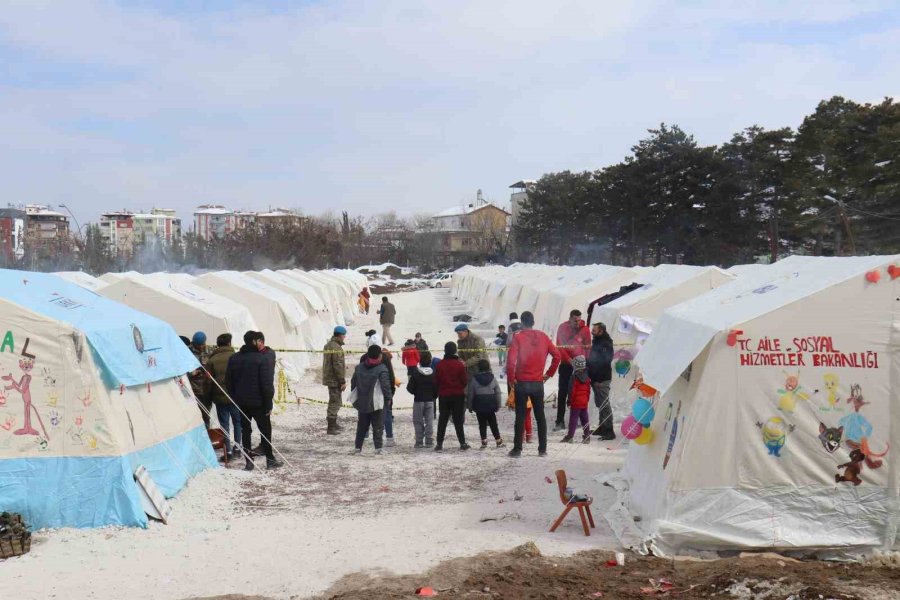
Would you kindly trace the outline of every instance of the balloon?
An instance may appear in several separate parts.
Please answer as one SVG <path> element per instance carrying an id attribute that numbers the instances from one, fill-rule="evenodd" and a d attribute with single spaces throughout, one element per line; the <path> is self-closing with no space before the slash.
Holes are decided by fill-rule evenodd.
<path id="1" fill-rule="evenodd" d="M 614 368 L 616 372 L 619 376 L 623 377 L 630 371 L 631 367 L 631 362 L 628 360 L 621 359 L 615 362 Z"/>
<path id="2" fill-rule="evenodd" d="M 638 437 L 634 438 L 635 443 L 642 445 L 646 445 L 652 442 L 654 438 L 654 432 L 649 428 L 643 428 L 641 433 Z"/>
<path id="3" fill-rule="evenodd" d="M 655 415 L 655 411 L 652 406 L 651 402 L 645 398 L 640 397 L 632 404 L 632 415 L 636 421 L 645 427 L 648 427 L 651 423 Z"/>
<path id="4" fill-rule="evenodd" d="M 635 420 L 633 416 L 629 415 L 623 421 L 620 428 L 623 436 L 628 439 L 635 439 L 640 436 L 643 430 L 643 426 Z"/>

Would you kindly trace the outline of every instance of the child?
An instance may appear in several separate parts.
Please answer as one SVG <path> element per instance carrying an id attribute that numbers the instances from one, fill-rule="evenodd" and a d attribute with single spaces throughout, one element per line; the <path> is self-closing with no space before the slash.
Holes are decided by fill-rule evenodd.
<path id="1" fill-rule="evenodd" d="M 420 354 L 413 339 L 406 339 L 402 353 L 402 362 L 407 368 L 408 377 L 412 377 L 412 375 L 420 361 Z"/>
<path id="2" fill-rule="evenodd" d="M 499 361 L 499 366 L 504 366 L 505 364 L 507 351 L 506 348 L 508 345 L 508 336 L 505 330 L 505 326 L 501 324 L 498 327 L 498 332 L 494 341 L 495 345 L 499 347 L 498 355 Z"/>
<path id="3" fill-rule="evenodd" d="M 433 427 L 435 402 L 438 396 L 438 387 L 435 373 L 431 366 L 432 359 L 430 353 L 426 352 L 421 356 L 419 364 L 413 371 L 407 385 L 407 391 L 414 397 L 413 420 L 415 431 L 415 448 L 433 447 Z"/>
<path id="4" fill-rule="evenodd" d="M 465 401 L 465 396 L 468 379 L 465 363 L 459 359 L 457 345 L 453 342 L 447 342 L 444 347 L 445 353 L 443 360 L 437 365 L 436 372 L 439 395 L 439 415 L 436 444 L 434 448 L 435 452 L 441 452 L 448 422 L 452 419 L 461 451 L 465 451 L 470 448 L 465 439 L 464 423 L 466 406 Z"/>
<path id="5" fill-rule="evenodd" d="M 467 408 L 476 414 L 481 437 L 481 450 L 486 449 L 488 444 L 487 437 L 487 429 L 489 425 L 498 448 L 503 447 L 504 444 L 499 432 L 496 414 L 501 403 L 501 391 L 498 383 L 491 371 L 490 362 L 484 358 L 477 362 L 477 372 L 469 383 L 466 390 Z"/>
<path id="6" fill-rule="evenodd" d="M 567 435 L 560 441 L 564 443 L 572 443 L 579 420 L 583 431 L 582 443 L 590 443 L 591 430 L 590 429 L 588 408 L 591 391 L 591 382 L 587 372 L 587 363 L 584 356 L 577 356 L 572 359 L 573 375 L 570 380 L 568 402 L 570 409 L 570 415 Z"/>

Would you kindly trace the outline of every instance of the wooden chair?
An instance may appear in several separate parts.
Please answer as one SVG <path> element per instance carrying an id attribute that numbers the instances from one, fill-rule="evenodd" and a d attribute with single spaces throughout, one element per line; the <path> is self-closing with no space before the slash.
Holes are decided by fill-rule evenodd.
<path id="1" fill-rule="evenodd" d="M 596 528 L 591 511 L 592 498 L 585 501 L 577 501 L 566 499 L 567 477 L 564 470 L 556 470 L 556 476 L 561 502 L 565 505 L 565 509 L 551 527 L 549 531 L 552 533 L 558 528 L 568 514 L 573 508 L 577 508 L 581 519 L 585 535 L 590 536 L 590 528 Z M 591 523 L 589 529 L 588 523 Z"/>
<path id="2" fill-rule="evenodd" d="M 211 444 L 214 450 L 221 449 L 223 450 L 224 458 L 223 462 L 227 465 L 229 461 L 229 457 L 226 444 L 226 435 L 222 429 L 217 428 L 207 430 Z"/>

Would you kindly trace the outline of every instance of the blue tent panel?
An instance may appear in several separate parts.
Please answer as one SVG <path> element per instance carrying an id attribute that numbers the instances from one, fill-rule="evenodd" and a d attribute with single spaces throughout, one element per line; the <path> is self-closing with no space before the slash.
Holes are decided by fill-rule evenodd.
<path id="1" fill-rule="evenodd" d="M 184 487 L 190 477 L 219 464 L 208 440 L 205 426 L 201 425 L 186 433 L 129 455 L 114 457 L 40 457 L 0 460 L 0 510 L 21 513 L 31 529 L 54 527 L 73 527 L 86 528 L 113 525 L 146 527 L 147 522 L 133 474 L 138 465 L 144 465 L 162 492 L 170 498 Z"/>
<path id="2" fill-rule="evenodd" d="M 85 335 L 100 364 L 106 382 L 114 386 L 123 385 L 127 386 L 140 385 L 179 376 L 195 369 L 199 366 L 192 353 L 186 348 L 170 325 L 161 320 L 100 296 L 52 274 L 26 272 L 0 269 L 0 290 L 3 298 L 44 316 L 70 324 Z"/>

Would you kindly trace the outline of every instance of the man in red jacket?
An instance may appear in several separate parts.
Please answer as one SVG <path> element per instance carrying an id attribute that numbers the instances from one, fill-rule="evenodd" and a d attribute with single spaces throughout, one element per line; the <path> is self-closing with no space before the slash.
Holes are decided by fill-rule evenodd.
<path id="1" fill-rule="evenodd" d="M 468 382 L 468 373 L 464 362 L 459 358 L 457 344 L 448 341 L 445 345 L 445 356 L 438 364 L 436 368 L 436 377 L 439 399 L 439 416 L 435 452 L 441 452 L 448 421 L 452 417 L 461 452 L 467 450 L 471 447 L 465 442 L 464 423 L 466 406 L 465 401 L 465 393 Z"/>
<path id="2" fill-rule="evenodd" d="M 556 344 L 560 351 L 562 359 L 559 367 L 557 416 L 554 431 L 565 429 L 565 418 L 570 380 L 573 372 L 572 361 L 576 356 L 583 356 L 587 357 L 590 352 L 592 341 L 590 332 L 582 318 L 581 310 L 575 309 L 570 312 L 570 318 L 559 326 L 556 339 Z"/>
<path id="3" fill-rule="evenodd" d="M 534 330 L 534 317 L 532 312 L 522 312 L 521 321 L 524 328 L 513 337 L 507 361 L 507 369 L 508 381 L 515 389 L 516 409 L 514 447 L 509 453 L 510 457 L 517 458 L 521 456 L 523 434 L 528 400 L 531 400 L 539 436 L 538 453 L 541 457 L 546 456 L 547 440 L 547 426 L 544 411 L 544 383 L 555 374 L 561 359 L 560 353 L 549 337 L 541 331 Z M 544 372 L 548 355 L 553 358 L 548 371 Z"/>

